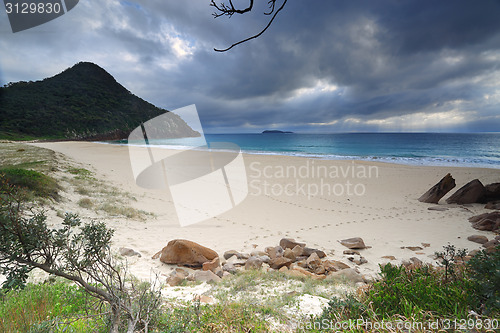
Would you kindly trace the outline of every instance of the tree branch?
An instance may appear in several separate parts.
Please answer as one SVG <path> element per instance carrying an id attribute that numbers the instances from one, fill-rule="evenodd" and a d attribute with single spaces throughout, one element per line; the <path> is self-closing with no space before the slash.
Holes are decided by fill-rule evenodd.
<path id="1" fill-rule="evenodd" d="M 241 44 L 257 38 L 261 36 L 271 25 L 278 14 L 284 7 L 288 0 L 284 0 L 281 6 L 274 12 L 275 8 L 276 0 L 269 0 L 268 2 L 270 9 L 270 11 L 263 14 L 268 15 L 274 14 L 270 20 L 263 30 L 256 34 L 233 44 L 227 48 L 221 49 L 214 48 L 214 51 L 219 52 L 224 52 L 228 51 L 234 47 Z M 212 1 L 211 6 L 215 7 L 220 13 L 215 13 L 213 14 L 215 18 L 225 15 L 231 17 L 235 13 L 243 14 L 252 10 L 253 5 L 253 1 L 251 1 L 249 7 L 243 10 L 239 10 L 235 9 L 231 1 L 229 1 L 231 7 L 229 7 L 222 3 L 218 6 Z"/>
<path id="2" fill-rule="evenodd" d="M 231 0 L 229 0 L 229 2 L 230 6 L 228 6 L 224 3 L 223 2 L 218 5 L 216 4 L 214 0 L 211 0 L 211 2 L 210 6 L 214 7 L 219 13 L 215 12 L 214 11 L 213 16 L 216 18 L 222 16 L 227 16 L 231 17 L 235 13 L 239 14 L 243 14 L 247 12 L 250 12 L 253 8 L 254 0 L 250 0 L 249 6 L 247 8 L 241 9 L 236 9 L 233 4 Z"/>

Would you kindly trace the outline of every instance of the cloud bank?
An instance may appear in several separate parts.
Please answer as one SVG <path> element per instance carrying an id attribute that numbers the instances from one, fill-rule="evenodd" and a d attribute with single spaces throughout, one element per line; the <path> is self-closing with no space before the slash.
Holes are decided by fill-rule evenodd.
<path id="1" fill-rule="evenodd" d="M 309 132 L 382 131 L 500 131 L 500 1 L 369 1 L 290 1 L 271 27 L 262 37 L 223 53 L 213 52 L 214 47 L 225 47 L 257 32 L 267 23 L 264 0 L 251 14 L 213 19 L 209 1 L 118 0 L 80 0 L 79 4 L 69 13 L 42 26 L 14 34 L 10 30 L 5 12 L 0 13 L 0 83 L 23 80 L 35 80 L 54 75 L 80 61 L 91 61 L 104 68 L 133 93 L 163 108 L 172 109 L 195 103 L 206 131 L 214 133 L 256 132 L 272 128 Z"/>

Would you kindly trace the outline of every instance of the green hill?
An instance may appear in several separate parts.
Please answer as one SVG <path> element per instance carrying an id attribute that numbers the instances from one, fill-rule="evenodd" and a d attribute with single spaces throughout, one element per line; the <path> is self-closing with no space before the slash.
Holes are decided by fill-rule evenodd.
<path id="1" fill-rule="evenodd" d="M 4 87 L 0 87 L 0 139 L 25 139 L 40 138 L 53 139 L 110 140 L 126 138 L 131 131 L 143 122 L 168 111 L 151 104 L 134 95 L 115 80 L 112 76 L 99 66 L 88 62 L 81 62 L 55 76 L 38 81 L 10 83 Z M 176 116 L 169 132 L 174 137 L 188 137 L 199 136 L 199 133 L 191 129 L 181 118 Z"/>

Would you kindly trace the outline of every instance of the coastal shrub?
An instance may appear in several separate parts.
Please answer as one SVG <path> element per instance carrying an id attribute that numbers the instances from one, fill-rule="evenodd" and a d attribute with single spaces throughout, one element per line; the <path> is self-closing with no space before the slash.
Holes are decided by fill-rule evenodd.
<path id="1" fill-rule="evenodd" d="M 467 264 L 471 279 L 473 291 L 470 302 L 472 306 L 477 312 L 496 316 L 500 315 L 500 246 L 496 246 L 496 251 L 489 253 L 485 250 L 481 251 L 472 258 Z"/>
<path id="2" fill-rule="evenodd" d="M 0 170 L 0 177 L 6 182 L 17 187 L 22 188 L 35 196 L 45 197 L 49 197 L 54 199 L 58 199 L 58 186 L 56 180 L 49 176 L 43 174 L 37 171 L 19 168 L 4 168 Z"/>
<path id="3" fill-rule="evenodd" d="M 443 246 L 444 251 L 439 252 L 435 252 L 436 259 L 440 261 L 439 262 L 445 269 L 445 281 L 448 281 L 449 278 L 457 278 L 456 273 L 457 275 L 456 269 L 457 263 L 462 264 L 467 253 L 467 249 L 456 249 L 454 245 L 447 244 L 449 245 Z M 457 267 L 463 267 L 462 265 Z"/>
<path id="4" fill-rule="evenodd" d="M 58 229 L 52 229 L 47 225 L 45 212 L 28 207 L 23 196 L 19 195 L 18 187 L 0 181 L 0 272 L 7 276 L 3 286 L 8 288 L 23 287 L 26 281 L 27 273 L 36 268 L 40 269 L 54 276 L 61 277 L 75 283 L 100 302 L 109 306 L 111 315 L 109 332 L 118 333 L 123 327 L 124 320 L 128 333 L 148 326 L 153 318 L 152 313 L 161 305 L 161 296 L 156 284 L 147 288 L 135 281 L 128 275 L 126 265 L 122 262 L 117 261 L 110 248 L 113 231 L 102 222 L 93 221 L 84 224 L 76 214 L 67 214 Z"/>
<path id="5" fill-rule="evenodd" d="M 313 327 L 321 328 L 322 323 L 339 322 L 351 319 L 351 320 L 355 320 L 364 317 L 368 315 L 367 307 L 352 294 L 350 294 L 343 298 L 333 297 L 321 315 L 315 318 Z"/>
<path id="6" fill-rule="evenodd" d="M 382 318 L 399 314 L 409 318 L 427 313 L 437 316 L 460 318 L 466 318 L 468 314 L 468 303 L 469 295 L 472 289 L 470 280 L 463 274 L 456 274 L 456 280 L 446 280 L 442 271 L 431 266 L 426 265 L 410 269 L 403 266 L 394 266 L 390 264 L 380 266 L 382 279 L 374 283 L 368 292 L 367 299 L 376 315 Z"/>
<path id="7" fill-rule="evenodd" d="M 76 286 L 61 282 L 54 283 L 28 284 L 24 290 L 12 290 L 4 294 L 0 302 L 0 332 L 58 332 L 57 327 L 61 328 L 61 333 L 65 327 L 67 332 L 98 332 L 98 326 L 103 326 L 98 317 L 94 317 L 97 313 L 92 312 L 93 308 L 88 295 L 81 289 Z M 94 315 L 93 320 L 78 319 L 89 315 L 90 314 Z M 74 328 L 82 328 L 77 330 Z"/>

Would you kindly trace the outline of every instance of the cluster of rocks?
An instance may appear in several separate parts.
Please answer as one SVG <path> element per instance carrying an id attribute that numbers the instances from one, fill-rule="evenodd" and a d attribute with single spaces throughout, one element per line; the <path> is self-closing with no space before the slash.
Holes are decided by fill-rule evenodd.
<path id="1" fill-rule="evenodd" d="M 342 262 L 330 259 L 325 259 L 326 253 L 321 250 L 307 247 L 305 243 L 301 243 L 289 238 L 280 239 L 279 245 L 266 247 L 264 251 L 255 250 L 249 254 L 231 250 L 225 252 L 222 259 L 212 250 L 194 242 L 180 239 L 170 241 L 161 251 L 154 255 L 153 259 L 159 258 L 162 263 L 179 265 L 197 269 L 190 273 L 183 268 L 175 268 L 167 279 L 167 283 L 171 286 L 179 285 L 183 280 L 202 281 L 218 281 L 225 277 L 235 273 L 240 270 L 276 270 L 297 277 L 307 277 L 320 280 L 328 278 L 344 278 L 354 282 L 365 282 L 364 278 L 353 268 Z M 348 255 L 348 259 L 359 266 L 367 261 L 356 249 L 363 249 L 367 247 L 361 238 L 350 238 L 339 242 L 350 249 L 343 252 Z"/>
<path id="2" fill-rule="evenodd" d="M 492 231 L 498 233 L 500 232 L 500 203 L 500 183 L 494 183 L 484 186 L 477 178 L 462 187 L 458 190 L 445 201 L 449 204 L 457 204 L 486 203 L 484 209 L 491 209 L 495 211 L 474 216 L 468 219 L 474 229 L 485 231 Z M 448 174 L 432 187 L 417 200 L 427 203 L 438 203 L 440 199 L 456 186 L 455 181 L 451 175 L 452 174 Z M 477 235 L 468 236 L 468 240 L 481 244 L 490 252 L 495 251 L 498 244 L 500 236 L 496 236 L 496 239 L 488 240 L 487 236 Z M 430 207 L 429 210 L 440 210 L 439 207 Z"/>
<path id="3" fill-rule="evenodd" d="M 494 183 L 484 186 L 478 179 L 474 179 L 460 188 L 445 201 L 449 204 L 461 204 L 482 203 L 486 203 L 485 209 L 500 209 L 500 183 Z M 421 196 L 418 200 L 422 202 L 437 204 L 441 198 L 457 185 L 451 174 L 448 174 Z"/>
<path id="4" fill-rule="evenodd" d="M 495 212 L 486 213 L 474 216 L 468 219 L 472 223 L 472 227 L 478 230 L 488 231 L 492 231 L 497 233 L 500 232 L 500 211 L 493 211 Z"/>
<path id="5" fill-rule="evenodd" d="M 490 240 L 485 236 L 481 235 L 472 235 L 467 238 L 468 240 L 482 245 L 486 250 L 486 252 L 491 253 L 496 251 L 496 247 L 500 244 L 500 235 L 498 235 L 494 238 Z"/>

